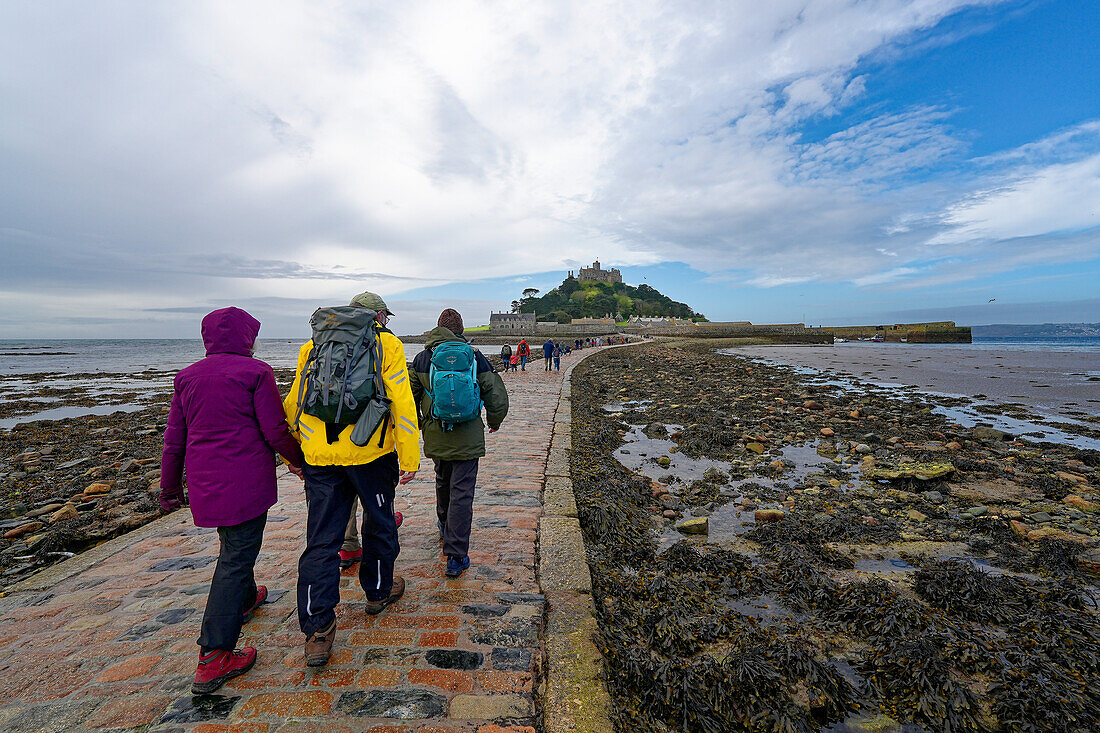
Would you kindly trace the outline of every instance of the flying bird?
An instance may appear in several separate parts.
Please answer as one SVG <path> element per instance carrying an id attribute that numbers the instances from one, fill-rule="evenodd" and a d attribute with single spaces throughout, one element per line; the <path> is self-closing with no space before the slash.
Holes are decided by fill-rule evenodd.
<path id="1" fill-rule="evenodd" d="M 990 303 L 995 301 L 997 299 L 995 298 L 991 298 L 986 302 L 989 302 Z"/>

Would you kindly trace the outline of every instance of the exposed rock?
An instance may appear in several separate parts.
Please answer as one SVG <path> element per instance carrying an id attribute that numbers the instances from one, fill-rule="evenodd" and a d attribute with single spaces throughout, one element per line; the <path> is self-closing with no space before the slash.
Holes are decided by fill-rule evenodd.
<path id="1" fill-rule="evenodd" d="M 677 525 L 675 529 L 684 534 L 709 534 L 709 520 L 705 517 L 699 517 L 686 520 Z"/>
<path id="2" fill-rule="evenodd" d="M 45 526 L 42 522 L 35 521 L 26 523 L 7 531 L 4 535 L 4 539 L 12 539 L 17 538 L 38 530 Z"/>
<path id="3" fill-rule="evenodd" d="M 979 440 L 989 441 L 1002 442 L 1009 436 L 1004 432 L 988 426 L 976 426 L 970 429 L 970 435 Z"/>
<path id="4" fill-rule="evenodd" d="M 946 476 L 954 472 L 955 468 L 951 463 L 899 463 L 895 468 L 885 467 L 875 467 L 868 470 L 863 474 L 868 478 L 894 480 L 905 478 L 911 478 L 922 481 L 928 481 Z"/>
<path id="5" fill-rule="evenodd" d="M 806 400 L 803 404 L 803 408 L 810 410 L 820 411 L 825 409 L 823 404 L 815 400 Z"/>
<path id="6" fill-rule="evenodd" d="M 1095 513 L 1100 510 L 1100 504 L 1087 500 L 1080 496 L 1072 494 L 1067 496 L 1063 499 L 1063 503 L 1073 507 L 1083 512 L 1090 513 Z"/>
<path id="7" fill-rule="evenodd" d="M 782 520 L 787 515 L 783 510 L 773 509 L 758 509 L 754 515 L 754 519 L 758 522 L 777 522 Z"/>
<path id="8" fill-rule="evenodd" d="M 49 523 L 52 524 L 63 521 L 76 518 L 79 516 L 76 508 L 73 504 L 66 504 L 61 508 L 59 509 L 50 516 Z"/>
<path id="9" fill-rule="evenodd" d="M 751 442 L 745 445 L 746 450 L 748 450 L 757 454 L 762 454 L 766 448 L 761 443 L 755 442 Z"/>
<path id="10" fill-rule="evenodd" d="M 820 430 L 820 434 L 826 437 L 830 437 L 834 435 L 834 431 L 830 428 L 826 427 Z"/>
<path id="11" fill-rule="evenodd" d="M 51 503 L 37 509 L 27 512 L 25 516 L 29 518 L 36 518 L 53 513 L 64 506 L 64 504 L 55 502 L 56 503 Z"/>

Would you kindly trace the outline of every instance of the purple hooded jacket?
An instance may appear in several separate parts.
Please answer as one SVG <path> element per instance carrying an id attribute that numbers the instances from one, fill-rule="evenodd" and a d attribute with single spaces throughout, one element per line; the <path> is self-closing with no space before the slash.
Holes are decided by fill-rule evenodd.
<path id="1" fill-rule="evenodd" d="M 277 502 L 275 450 L 296 467 L 303 463 L 302 451 L 288 429 L 272 367 L 250 355 L 261 324 L 244 310 L 233 307 L 213 311 L 202 320 L 202 335 L 207 354 L 206 358 L 180 371 L 176 376 L 163 449 L 161 489 L 179 489 L 185 466 L 191 507 L 195 525 L 209 527 L 230 526 L 256 518 Z"/>

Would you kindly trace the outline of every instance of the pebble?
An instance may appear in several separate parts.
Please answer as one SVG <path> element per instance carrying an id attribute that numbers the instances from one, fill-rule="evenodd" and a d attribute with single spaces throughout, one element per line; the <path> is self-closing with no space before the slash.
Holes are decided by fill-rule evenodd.
<path id="1" fill-rule="evenodd" d="M 51 503 L 37 509 L 27 512 L 25 516 L 29 518 L 37 518 L 55 512 L 65 506 L 63 503 Z"/>
<path id="2" fill-rule="evenodd" d="M 19 526 L 10 530 L 4 534 L 4 539 L 14 539 L 38 530 L 45 526 L 41 521 L 34 521 Z"/>
<path id="3" fill-rule="evenodd" d="M 777 522 L 782 520 L 787 515 L 784 511 L 776 509 L 760 509 L 755 512 L 754 517 L 755 521 L 760 522 Z"/>
<path id="4" fill-rule="evenodd" d="M 1036 523 L 1047 523 L 1052 521 L 1052 518 L 1050 514 L 1046 512 L 1036 512 L 1029 515 L 1030 520 Z"/>
<path id="5" fill-rule="evenodd" d="M 834 435 L 834 431 L 830 428 L 827 427 L 820 430 L 820 434 L 826 437 L 830 437 Z"/>

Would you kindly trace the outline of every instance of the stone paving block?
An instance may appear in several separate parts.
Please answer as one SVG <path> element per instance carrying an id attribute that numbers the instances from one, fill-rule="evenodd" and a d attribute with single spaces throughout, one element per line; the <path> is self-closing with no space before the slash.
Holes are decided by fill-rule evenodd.
<path id="1" fill-rule="evenodd" d="M 546 592 L 557 591 L 568 591 L 584 593 L 591 593 L 591 575 L 586 561 L 583 539 L 578 520 L 572 517 L 545 516 L 540 520 L 539 539 L 539 571 L 542 587 Z"/>
<path id="2" fill-rule="evenodd" d="M 520 695 L 512 694 L 499 694 L 495 695 L 458 695 L 451 699 L 449 714 L 451 718 L 469 720 L 493 720 L 522 717 L 530 717 L 533 713 L 533 706 L 531 700 Z"/>
<path id="3" fill-rule="evenodd" d="M 568 478 L 570 476 L 569 453 L 563 450 L 551 450 L 548 457 L 546 465 L 545 474 L 548 477 L 552 476 Z"/>
<path id="4" fill-rule="evenodd" d="M 571 482 L 567 477 L 553 476 L 547 476 L 543 497 L 543 510 L 545 515 L 554 516 L 577 517 L 577 507 Z"/>
<path id="5" fill-rule="evenodd" d="M 545 639 L 546 662 L 547 666 L 543 690 L 541 696 L 543 725 L 546 733 L 602 733 L 613 729 L 608 716 L 610 701 L 606 688 L 600 679 L 602 661 L 592 638 L 597 629 L 591 595 L 559 591 L 548 593 L 547 632 Z"/>

